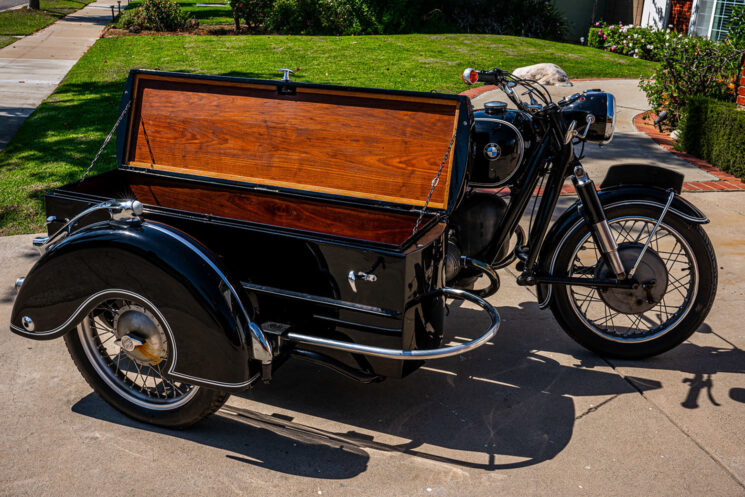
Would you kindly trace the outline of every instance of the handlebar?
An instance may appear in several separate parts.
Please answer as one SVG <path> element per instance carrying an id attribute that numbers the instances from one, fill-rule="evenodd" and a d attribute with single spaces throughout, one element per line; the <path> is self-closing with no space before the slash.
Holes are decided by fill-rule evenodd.
<path id="1" fill-rule="evenodd" d="M 462 77 L 464 82 L 469 85 L 471 85 L 480 82 L 487 84 L 498 84 L 506 81 L 507 72 L 496 68 L 490 71 L 479 71 L 472 68 L 467 68 L 463 73 Z"/>

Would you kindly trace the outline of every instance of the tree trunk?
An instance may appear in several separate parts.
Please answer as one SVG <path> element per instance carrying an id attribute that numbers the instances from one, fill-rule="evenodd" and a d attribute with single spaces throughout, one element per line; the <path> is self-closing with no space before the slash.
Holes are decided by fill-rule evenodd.
<path id="1" fill-rule="evenodd" d="M 240 30 L 240 22 L 238 14 L 234 12 L 234 16 L 235 28 L 236 32 L 239 32 Z M 32 0 L 28 0 L 30 1 Z"/>
<path id="2" fill-rule="evenodd" d="M 29 0 L 28 3 L 28 9 L 35 10 L 39 10 L 40 8 L 40 0 Z"/>

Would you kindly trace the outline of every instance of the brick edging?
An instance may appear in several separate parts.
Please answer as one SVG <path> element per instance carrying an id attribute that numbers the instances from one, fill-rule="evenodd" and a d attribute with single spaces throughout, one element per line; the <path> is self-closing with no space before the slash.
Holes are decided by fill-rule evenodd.
<path id="1" fill-rule="evenodd" d="M 709 163 L 690 154 L 676 150 L 674 147 L 674 140 L 668 135 L 659 131 L 651 124 L 644 119 L 645 114 L 651 122 L 656 118 L 656 114 L 648 111 L 636 115 L 633 120 L 634 125 L 637 131 L 644 133 L 664 149 L 681 159 L 718 178 L 718 180 L 707 181 L 687 182 L 683 184 L 683 191 L 695 192 L 696 191 L 745 191 L 745 182 L 731 175 L 720 170 Z"/>

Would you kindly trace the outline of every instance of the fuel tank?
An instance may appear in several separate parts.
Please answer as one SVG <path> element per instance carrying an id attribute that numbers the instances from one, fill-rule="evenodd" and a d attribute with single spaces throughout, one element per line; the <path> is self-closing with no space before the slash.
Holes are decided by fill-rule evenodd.
<path id="1" fill-rule="evenodd" d="M 534 134 L 532 126 L 532 117 L 524 112 L 507 108 L 507 103 L 494 101 L 485 103 L 485 109 L 474 112 L 474 125 L 471 155 L 469 184 L 478 187 L 496 187 L 509 185 L 517 173 L 522 162 L 534 140 Z"/>

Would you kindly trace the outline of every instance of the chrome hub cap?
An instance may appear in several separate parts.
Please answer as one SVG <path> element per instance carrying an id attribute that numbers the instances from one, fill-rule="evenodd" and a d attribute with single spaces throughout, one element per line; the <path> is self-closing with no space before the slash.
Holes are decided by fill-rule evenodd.
<path id="1" fill-rule="evenodd" d="M 154 315 L 141 306 L 137 305 L 130 305 L 119 309 L 114 321 L 114 328 L 119 344 L 128 356 L 141 365 L 148 365 L 155 366 L 161 363 L 167 356 L 167 340 L 164 332 Z"/>

